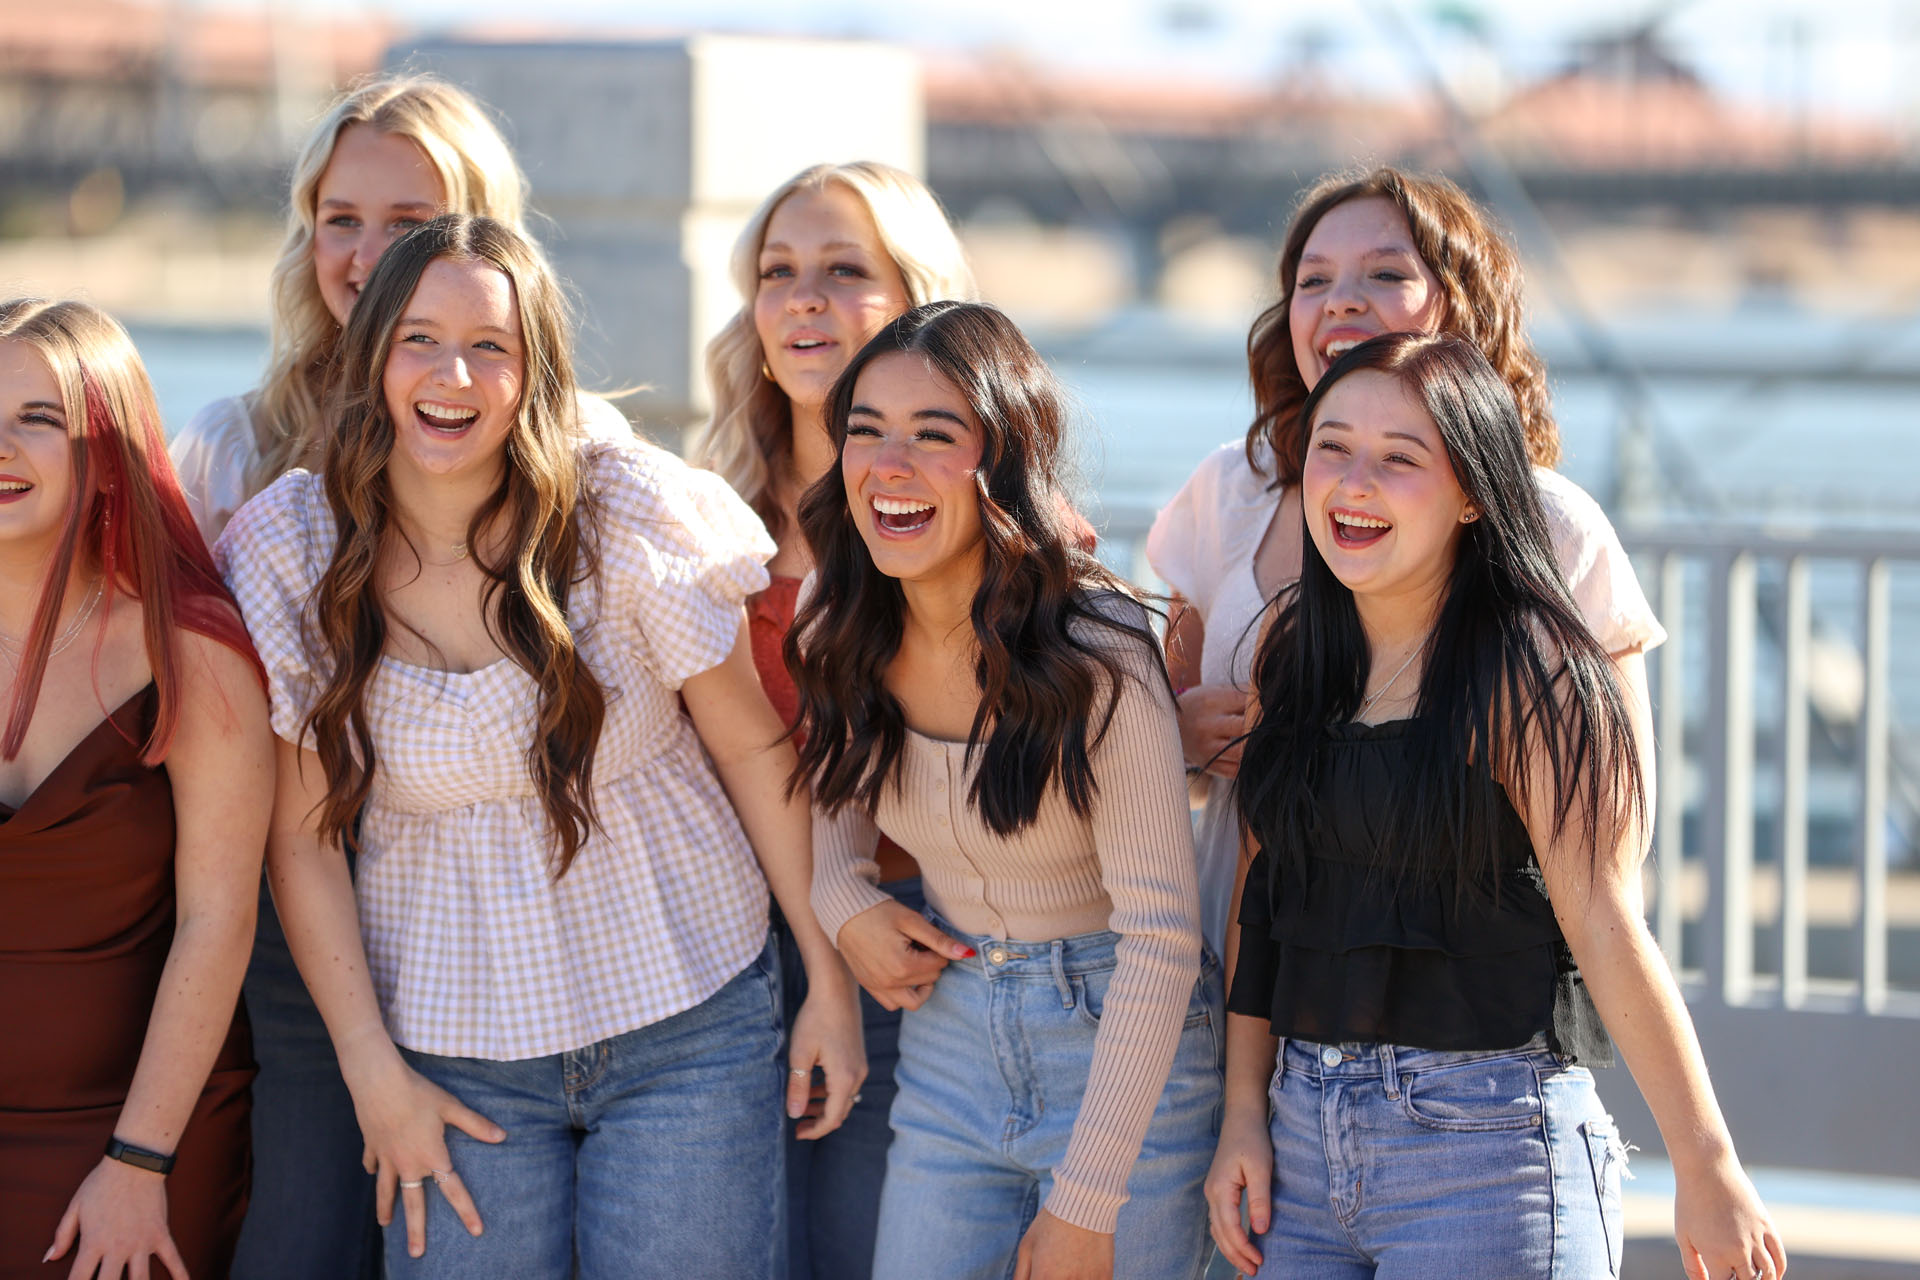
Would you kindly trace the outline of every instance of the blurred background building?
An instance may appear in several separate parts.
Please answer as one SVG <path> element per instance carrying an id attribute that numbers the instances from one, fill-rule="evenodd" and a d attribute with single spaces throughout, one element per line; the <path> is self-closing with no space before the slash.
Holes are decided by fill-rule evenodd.
<path id="1" fill-rule="evenodd" d="M 133 324 L 171 425 L 258 378 L 291 149 L 338 86 L 382 65 L 434 66 L 493 101 L 530 174 L 556 259 L 583 292 L 588 381 L 654 388 L 626 403 L 643 428 L 670 445 L 702 408 L 697 351 L 732 306 L 723 255 L 741 216 L 787 172 L 864 147 L 922 171 L 958 221 L 985 293 L 1026 325 L 1081 402 L 1083 501 L 1102 519 L 1105 553 L 1134 573 L 1145 524 L 1210 448 L 1246 429 L 1245 328 L 1272 295 L 1275 245 L 1298 192 L 1328 170 L 1377 161 L 1445 172 L 1492 206 L 1520 245 L 1573 477 L 1607 503 L 1674 638 L 1654 655 L 1662 760 L 1658 853 L 1647 875 L 1656 933 L 1685 982 L 1732 1125 L 1808 1276 L 1920 1276 L 1920 1111 L 1910 1097 L 1920 1039 L 1920 16 L 1899 3 L 1483 4 L 1254 5 L 1238 0 L 1022 6 L 984 2 L 925 17 L 845 0 L 801 20 L 738 0 L 618 8 L 573 0 L 540 24 L 494 0 L 449 10 L 133 0 L 0 0 L 0 291 L 89 296 Z M 663 84 L 696 63 L 734 86 L 718 131 L 732 174 L 625 192 L 615 214 L 578 198 L 582 156 L 635 167 L 661 144 L 631 114 L 721 110 L 673 92 L 614 98 L 608 84 Z M 1641 1147 L 1628 1274 L 1672 1273 L 1658 1138 L 1624 1071 L 1601 1084 Z M 830 128 L 862 84 L 883 107 L 858 131 Z M 629 232 L 664 255 L 645 271 L 610 259 Z M 823 85 L 825 63 L 863 70 Z"/>

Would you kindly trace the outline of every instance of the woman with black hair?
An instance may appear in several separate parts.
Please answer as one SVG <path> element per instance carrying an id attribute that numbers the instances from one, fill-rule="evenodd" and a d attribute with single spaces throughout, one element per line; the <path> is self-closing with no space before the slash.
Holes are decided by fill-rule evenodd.
<path id="1" fill-rule="evenodd" d="M 815 799 L 815 911 L 864 986 L 888 1007 L 906 1007 L 873 1274 L 878 1278 L 1198 1277 L 1206 1254 L 1199 1186 L 1216 1123 L 1219 996 L 1200 942 L 1191 836 L 1171 690 L 1143 607 L 1076 542 L 1055 492 L 1063 419 L 1061 396 L 1038 356 L 1005 316 L 988 306 L 939 302 L 907 312 L 862 348 L 834 386 L 826 415 L 840 463 L 805 494 L 798 513 L 817 568 L 817 590 L 800 611 L 786 644 L 799 695 L 800 766 Z M 917 854 L 930 914 L 918 915 L 876 888 L 875 843 L 881 831 Z"/>
<path id="2" fill-rule="evenodd" d="M 1638 875 L 1648 836 L 1645 727 L 1559 576 L 1514 397 L 1473 341 L 1451 334 L 1391 334 L 1368 340 L 1335 360 L 1303 404 L 1303 567 L 1254 663 L 1259 716 L 1245 743 L 1239 788 L 1253 860 L 1243 888 L 1239 958 L 1230 1002 L 1226 1113 L 1207 1193 L 1215 1241 L 1235 1267 L 1267 1277 L 1610 1276 L 1619 1270 L 1621 1145 L 1583 1064 L 1611 1059 L 1611 1030 L 1654 1112 L 1677 1174 L 1676 1233 L 1689 1274 L 1707 1280 L 1780 1276 L 1786 1265 L 1779 1238 L 1738 1162 L 1681 998 L 1644 924 Z M 1258 1250 L 1240 1224 L 1244 1191 Z"/>

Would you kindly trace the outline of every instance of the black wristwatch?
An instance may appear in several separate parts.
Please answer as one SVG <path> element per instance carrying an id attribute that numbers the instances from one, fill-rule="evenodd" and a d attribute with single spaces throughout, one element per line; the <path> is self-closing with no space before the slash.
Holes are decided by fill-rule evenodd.
<path id="1" fill-rule="evenodd" d="M 177 1158 L 173 1155 L 160 1153 L 126 1143 L 114 1136 L 108 1142 L 105 1149 L 106 1156 L 141 1169 L 165 1175 L 170 1174 Z"/>

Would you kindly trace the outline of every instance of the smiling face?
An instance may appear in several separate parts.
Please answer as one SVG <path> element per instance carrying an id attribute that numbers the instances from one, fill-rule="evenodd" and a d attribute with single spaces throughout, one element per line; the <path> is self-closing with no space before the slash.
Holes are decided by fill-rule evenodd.
<path id="1" fill-rule="evenodd" d="M 1380 196 L 1347 201 L 1326 212 L 1308 236 L 1293 285 L 1288 319 L 1294 354 L 1303 385 L 1310 391 L 1338 355 L 1367 339 L 1388 332 L 1435 332 L 1445 316 L 1444 290 L 1415 247 L 1406 219 L 1395 204 Z"/>
<path id="2" fill-rule="evenodd" d="M 753 319 L 772 378 L 795 403 L 813 406 L 823 404 L 833 383 L 857 350 L 883 325 L 908 309 L 911 301 L 901 272 L 885 249 L 865 202 L 845 184 L 831 181 L 819 190 L 798 190 L 781 202 L 768 220 L 759 259 L 759 281 L 753 305 Z"/>
<path id="3" fill-rule="evenodd" d="M 51 555 L 64 529 L 73 499 L 74 472 L 67 417 L 59 383 L 42 353 L 27 341 L 0 339 L 0 543 L 36 559 Z"/>
<path id="4" fill-rule="evenodd" d="M 1310 537 L 1335 576 L 1355 594 L 1357 603 L 1398 599 L 1426 608 L 1443 593 L 1463 526 L 1475 517 L 1471 504 L 1458 483 L 1438 428 L 1397 378 L 1368 368 L 1350 373 L 1326 392 L 1312 423 L 1301 484 L 1304 513 Z"/>
<path id="5" fill-rule="evenodd" d="M 526 361 L 515 288 L 505 273 L 483 262 L 441 259 L 428 263 L 393 332 L 381 385 L 396 435 L 390 465 L 435 477 L 467 476 L 499 469 L 520 402 Z"/>
<path id="6" fill-rule="evenodd" d="M 978 577 L 982 535 L 977 478 L 986 437 L 973 410 L 957 388 L 917 353 L 893 352 L 872 358 L 861 370 L 854 389 L 841 464 L 849 509 L 878 570 L 907 582 L 930 583 L 959 573 Z"/>
<path id="7" fill-rule="evenodd" d="M 315 276 L 322 299 L 336 321 L 344 326 L 363 285 L 383 251 L 402 233 L 442 212 L 445 197 L 440 180 L 421 147 L 410 138 L 380 131 L 368 123 L 355 123 L 340 131 L 328 163 L 317 185 L 313 253 Z"/>

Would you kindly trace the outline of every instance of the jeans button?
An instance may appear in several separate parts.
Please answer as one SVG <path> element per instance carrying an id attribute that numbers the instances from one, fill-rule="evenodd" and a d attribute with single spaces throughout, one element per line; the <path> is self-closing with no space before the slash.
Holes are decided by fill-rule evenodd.
<path id="1" fill-rule="evenodd" d="M 1321 1058 L 1324 1065 L 1329 1067 L 1338 1066 L 1342 1059 L 1342 1055 L 1339 1049 L 1331 1046 L 1323 1047 Z"/>
<path id="2" fill-rule="evenodd" d="M 987 951 L 987 958 L 993 965 L 1002 965 L 1008 960 L 1008 953 L 1004 948 L 995 946 Z"/>

